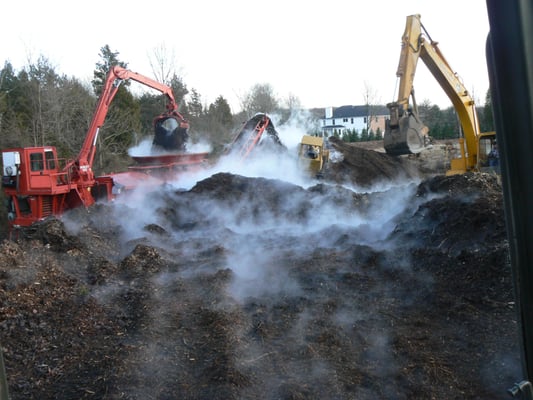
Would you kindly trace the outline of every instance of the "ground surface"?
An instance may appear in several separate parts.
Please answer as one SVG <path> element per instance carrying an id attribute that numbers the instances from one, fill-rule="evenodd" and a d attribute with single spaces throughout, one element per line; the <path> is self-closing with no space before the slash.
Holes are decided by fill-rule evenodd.
<path id="1" fill-rule="evenodd" d="M 191 190 L 171 189 L 146 195 L 134 205 L 100 205 L 71 213 L 61 220 L 50 220 L 23 234 L 17 241 L 3 241 L 0 256 L 0 336 L 12 399 L 486 399 L 505 399 L 507 389 L 521 378 L 516 319 L 500 186 L 494 174 L 448 176 L 432 174 L 428 159 L 392 159 L 383 153 L 335 142 L 332 146 L 343 156 L 330 166 L 323 180 L 305 189 L 283 181 L 220 173 L 198 182 Z M 346 189 L 356 184 L 360 191 Z"/>

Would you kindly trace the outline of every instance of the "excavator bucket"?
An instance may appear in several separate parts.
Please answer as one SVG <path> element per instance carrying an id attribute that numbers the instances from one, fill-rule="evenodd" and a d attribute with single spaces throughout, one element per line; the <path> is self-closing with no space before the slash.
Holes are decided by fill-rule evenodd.
<path id="1" fill-rule="evenodd" d="M 387 121 L 384 136 L 384 147 L 387 154 L 395 156 L 412 154 L 416 154 L 422 151 L 426 147 L 428 128 L 422 123 L 416 117 L 413 113 L 409 112 L 400 117 L 395 117 L 395 110 L 391 107 L 391 119 Z"/>

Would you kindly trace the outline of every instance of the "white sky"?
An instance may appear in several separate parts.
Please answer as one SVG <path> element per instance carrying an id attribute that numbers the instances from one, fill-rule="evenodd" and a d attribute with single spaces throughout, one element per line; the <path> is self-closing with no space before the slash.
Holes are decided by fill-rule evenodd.
<path id="1" fill-rule="evenodd" d="M 485 0 L 448 0 L 444 2 L 425 0 L 358 0 L 301 1 L 209 0 L 130 2 L 95 0 L 88 2 L 27 0 L 3 2 L 1 9 L 0 38 L 0 62 L 10 61 L 17 71 L 42 56 L 46 57 L 58 72 L 89 82 L 103 46 L 107 44 L 131 70 L 153 78 L 150 62 L 157 48 L 164 48 L 190 91 L 193 87 L 201 94 L 203 103 L 210 104 L 221 94 L 228 100 L 234 112 L 239 111 L 239 99 L 255 84 L 269 83 L 280 98 L 286 98 L 290 94 L 297 96 L 305 108 L 364 104 L 365 87 L 376 93 L 376 101 L 383 104 L 395 100 L 396 73 L 406 16 L 420 13 L 422 23 L 478 103 L 482 105 L 489 86 L 485 54 L 485 43 L 489 28 Z M 420 60 L 415 79 L 416 96 L 419 103 L 426 99 L 442 108 L 452 105 L 438 84 Z"/>

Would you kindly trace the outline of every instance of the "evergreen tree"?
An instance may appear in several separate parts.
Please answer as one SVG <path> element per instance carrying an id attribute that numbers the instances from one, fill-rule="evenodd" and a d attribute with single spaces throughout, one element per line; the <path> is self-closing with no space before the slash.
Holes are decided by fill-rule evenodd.
<path id="1" fill-rule="evenodd" d="M 361 141 L 367 141 L 369 140 L 369 136 L 368 131 L 366 128 L 363 128 L 361 134 Z"/>
<path id="2" fill-rule="evenodd" d="M 201 117 L 204 112 L 203 107 L 201 101 L 201 97 L 197 90 L 193 88 L 191 91 L 190 100 L 187 104 L 188 112 L 190 116 L 194 118 L 198 118 Z"/>
<path id="3" fill-rule="evenodd" d="M 207 111 L 208 126 L 205 133 L 206 139 L 215 147 L 216 151 L 221 150 L 224 145 L 231 141 L 233 124 L 233 118 L 229 104 L 223 96 L 218 96 L 214 103 L 210 104 Z"/>
<path id="4" fill-rule="evenodd" d="M 436 105 L 431 105 L 427 100 L 423 104 L 418 107 L 420 117 L 422 121 L 429 129 L 429 135 L 435 139 L 450 139 L 459 137 L 460 125 L 457 115 L 453 107 L 449 107 L 443 111 Z"/>
<path id="5" fill-rule="evenodd" d="M 34 145 L 27 134 L 27 130 L 30 126 L 31 114 L 31 108 L 30 99 L 26 90 L 24 90 L 22 82 L 28 82 L 28 77 L 26 71 L 21 72 L 18 77 L 11 64 L 6 62 L 3 69 L 0 72 L 0 141 L 2 148 L 7 147 L 23 146 Z"/>
<path id="6" fill-rule="evenodd" d="M 99 53 L 100 61 L 96 63 L 96 68 L 93 73 L 93 79 L 91 82 L 95 93 L 98 97 L 100 95 L 108 73 L 111 69 L 111 67 L 117 65 L 124 68 L 127 68 L 127 64 L 118 60 L 119 52 L 112 52 L 110 48 L 107 44 L 101 48 Z M 129 84 L 129 81 L 122 84 Z"/>
<path id="7" fill-rule="evenodd" d="M 153 135 L 153 121 L 155 117 L 166 111 L 166 106 L 168 99 L 160 93 L 154 93 L 150 92 L 143 92 L 139 99 L 141 124 L 141 132 L 139 136 L 140 138 Z M 183 97 L 188 93 L 187 89 L 181 78 L 174 74 L 170 81 L 167 85 L 171 88 L 175 101 L 178 106 L 178 111 L 186 118 L 188 113 L 186 104 Z"/>
<path id="8" fill-rule="evenodd" d="M 349 130 L 343 130 L 341 136 L 341 140 L 345 142 L 350 142 L 350 134 Z"/>
<path id="9" fill-rule="evenodd" d="M 169 86 L 171 87 L 175 100 L 178 105 L 180 109 L 180 113 L 184 114 L 186 111 L 181 109 L 185 106 L 185 97 L 189 92 L 186 85 L 183 81 L 183 79 L 175 74 L 173 74 Z"/>
<path id="10" fill-rule="evenodd" d="M 226 99 L 220 95 L 215 101 L 209 108 L 209 116 L 213 119 L 223 127 L 226 128 L 231 128 L 233 124 L 233 119 L 230 106 Z"/>

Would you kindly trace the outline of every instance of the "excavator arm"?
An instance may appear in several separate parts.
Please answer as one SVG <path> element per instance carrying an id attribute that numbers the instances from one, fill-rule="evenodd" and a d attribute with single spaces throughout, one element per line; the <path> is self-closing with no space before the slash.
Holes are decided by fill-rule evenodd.
<path id="1" fill-rule="evenodd" d="M 428 128 L 424 126 L 420 120 L 414 97 L 413 84 L 418 61 L 420 57 L 450 99 L 460 119 L 465 139 L 466 137 L 467 157 L 471 158 L 469 165 L 475 164 L 476 150 L 477 146 L 476 141 L 479 134 L 479 124 L 474 102 L 468 92 L 439 49 L 438 43 L 433 41 L 420 21 L 420 15 L 416 14 L 407 17 L 405 31 L 402 38 L 402 46 L 397 74 L 400 81 L 397 101 L 387 105 L 390 111 L 390 119 L 387 124 L 384 136 L 384 147 L 388 154 L 397 155 L 418 153 L 423 150 L 426 145 Z M 413 97 L 413 105 L 408 101 Z"/>
<path id="2" fill-rule="evenodd" d="M 87 186 L 91 186 L 94 180 L 94 175 L 92 169 L 96 148 L 96 143 L 101 126 L 104 124 L 108 111 L 110 105 L 120 86 L 124 81 L 131 80 L 135 81 L 157 90 L 166 96 L 167 99 L 166 112 L 157 117 L 154 121 L 154 125 L 156 129 L 156 137 L 153 142 L 157 142 L 158 135 L 158 126 L 172 126 L 182 130 L 185 136 L 189 125 L 182 115 L 178 112 L 178 108 L 171 88 L 145 76 L 115 65 L 111 67 L 107 75 L 104 85 L 85 139 L 80 151 L 76 159 L 68 164 L 65 169 L 75 177 L 79 178 L 80 183 L 85 182 Z M 169 120 L 173 122 L 170 124 L 164 122 Z"/>

